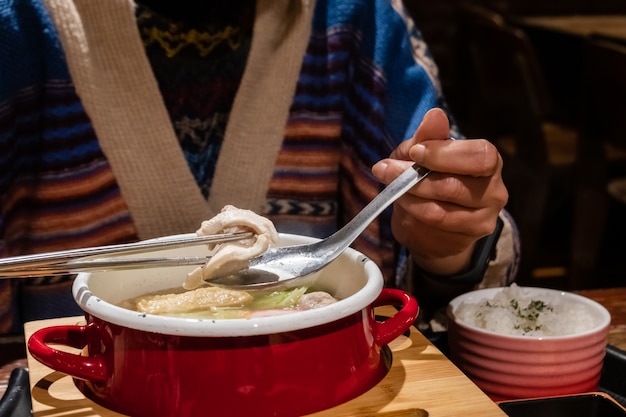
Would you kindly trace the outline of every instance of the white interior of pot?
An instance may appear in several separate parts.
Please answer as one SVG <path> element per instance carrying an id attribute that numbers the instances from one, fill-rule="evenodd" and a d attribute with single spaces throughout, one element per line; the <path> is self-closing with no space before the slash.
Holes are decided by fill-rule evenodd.
<path id="1" fill-rule="evenodd" d="M 321 271 L 313 287 L 330 293 L 341 301 L 321 308 L 284 315 L 246 319 L 231 319 L 213 320 L 180 318 L 142 314 L 116 306 L 124 300 L 152 292 L 181 286 L 192 266 L 122 270 L 79 274 L 73 286 L 74 297 L 83 310 L 110 322 L 137 329 L 161 333 L 195 336 L 239 336 L 276 333 L 310 327 L 339 319 L 361 310 L 375 300 L 383 286 L 383 279 L 380 270 L 373 262 L 357 251 L 348 249 L 336 260 Z M 136 257 L 165 256 L 201 256 L 209 254 L 205 245 L 185 248 L 172 249 L 140 254 Z M 316 241 L 313 238 L 282 234 L 280 245 L 300 244 Z"/>

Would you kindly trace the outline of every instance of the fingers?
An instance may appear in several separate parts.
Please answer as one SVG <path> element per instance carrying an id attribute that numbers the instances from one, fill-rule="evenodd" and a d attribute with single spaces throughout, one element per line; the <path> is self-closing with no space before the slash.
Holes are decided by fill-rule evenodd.
<path id="1" fill-rule="evenodd" d="M 412 165 L 414 161 L 435 172 L 476 177 L 488 177 L 500 174 L 502 167 L 502 159 L 494 145 L 484 139 L 476 139 L 472 140 L 460 140 L 456 141 L 450 140 L 440 141 L 434 140 L 421 143 L 409 148 L 409 157 L 405 159 L 387 158 L 380 161 L 372 167 L 372 172 L 380 181 L 387 184 Z"/>
<path id="2" fill-rule="evenodd" d="M 450 273 L 462 269 L 469 258 L 475 242 L 480 238 L 493 232 L 498 214 L 508 201 L 508 192 L 502 180 L 502 159 L 495 147 L 485 139 L 463 140 L 449 140 L 450 127 L 446 114 L 440 109 L 433 109 L 427 113 L 414 136 L 400 144 L 390 156 L 374 165 L 372 172 L 383 184 L 388 184 L 416 162 L 432 171 L 427 177 L 395 202 L 392 217 L 392 231 L 397 241 L 408 248 L 414 259 L 420 266 L 437 273 Z"/>
<path id="3" fill-rule="evenodd" d="M 428 141 L 410 148 L 409 153 L 412 160 L 434 171 L 455 174 L 482 177 L 494 175 L 501 169 L 502 161 L 498 151 L 494 145 L 488 141 L 483 139 L 466 140 Z"/>
<path id="4" fill-rule="evenodd" d="M 495 146 L 485 139 L 461 140 L 449 140 L 450 125 L 446 114 L 440 108 L 434 108 L 427 112 L 413 137 L 403 142 L 390 154 L 389 158 L 381 161 L 373 167 L 373 174 L 386 185 L 409 166 L 402 161 L 413 161 L 433 171 L 452 174 L 482 177 L 494 175 L 501 170 L 502 160 Z"/>
<path id="5" fill-rule="evenodd" d="M 422 198 L 452 205 L 456 205 L 465 209 L 475 209 L 495 205 L 497 206 L 504 205 L 508 199 L 508 194 L 499 179 L 495 178 L 491 178 L 459 176 L 443 174 L 432 172 L 429 176 L 428 180 L 411 190 L 411 195 Z"/>
<path id="6" fill-rule="evenodd" d="M 487 203 L 481 199 L 477 199 L 472 202 L 472 206 L 465 200 L 460 204 L 444 200 L 437 200 L 406 193 L 408 194 L 397 200 L 394 206 L 394 216 L 396 220 L 400 220 L 404 223 L 403 230 L 422 230 L 427 229 L 436 230 L 440 233 L 456 234 L 458 239 L 464 238 L 476 239 L 492 232 L 495 226 L 495 219 L 503 204 L 496 202 Z"/>

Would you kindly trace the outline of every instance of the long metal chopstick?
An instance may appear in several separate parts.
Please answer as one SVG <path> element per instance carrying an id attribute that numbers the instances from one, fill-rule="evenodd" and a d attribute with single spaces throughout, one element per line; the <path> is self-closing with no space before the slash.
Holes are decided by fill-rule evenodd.
<path id="1" fill-rule="evenodd" d="M 29 277 L 69 273 L 92 269 L 110 269 L 119 268 L 191 265 L 197 265 L 205 263 L 209 257 L 187 257 L 126 258 L 122 257 L 106 258 L 93 258 L 104 255 L 119 255 L 134 254 L 154 250 L 223 242 L 234 241 L 249 238 L 254 235 L 250 232 L 238 232 L 203 236 L 182 236 L 159 238 L 132 243 L 84 248 L 5 258 L 0 260 L 0 278 Z"/>
<path id="2" fill-rule="evenodd" d="M 27 267 L 15 269 L 0 270 L 0 279 L 7 278 L 22 278 L 46 276 L 63 275 L 98 270 L 106 270 L 129 269 L 161 267 L 197 265 L 204 265 L 210 258 L 210 256 L 203 256 L 199 257 L 174 257 L 152 258 L 132 258 L 128 257 L 112 258 L 98 258 L 93 260 L 77 261 L 72 261 L 65 263 L 52 264 L 44 266 L 32 268 Z"/>

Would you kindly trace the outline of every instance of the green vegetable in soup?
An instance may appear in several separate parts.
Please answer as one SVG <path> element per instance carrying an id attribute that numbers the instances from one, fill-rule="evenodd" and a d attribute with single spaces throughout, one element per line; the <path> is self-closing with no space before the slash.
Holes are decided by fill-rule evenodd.
<path id="1" fill-rule="evenodd" d="M 255 296 L 253 301 L 249 306 L 249 310 L 262 310 L 285 309 L 295 308 L 296 307 L 301 296 L 306 293 L 308 287 L 300 287 L 281 291 L 276 291 L 264 296 L 257 297 Z"/>

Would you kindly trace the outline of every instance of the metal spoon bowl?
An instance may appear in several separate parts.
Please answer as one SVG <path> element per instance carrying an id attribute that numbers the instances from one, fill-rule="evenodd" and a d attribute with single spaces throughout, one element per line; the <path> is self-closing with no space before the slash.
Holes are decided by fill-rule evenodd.
<path id="1" fill-rule="evenodd" d="M 314 281 L 319 270 L 338 257 L 365 229 L 381 212 L 429 174 L 429 170 L 415 164 L 394 180 L 365 207 L 347 224 L 329 237 L 311 244 L 271 248 L 263 254 L 250 260 L 247 268 L 224 276 L 216 277 L 208 281 L 211 285 L 222 286 L 237 289 L 267 289 L 276 287 L 306 285 Z"/>

